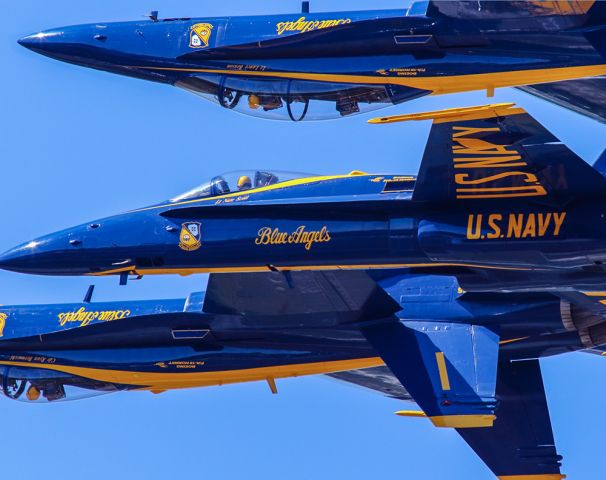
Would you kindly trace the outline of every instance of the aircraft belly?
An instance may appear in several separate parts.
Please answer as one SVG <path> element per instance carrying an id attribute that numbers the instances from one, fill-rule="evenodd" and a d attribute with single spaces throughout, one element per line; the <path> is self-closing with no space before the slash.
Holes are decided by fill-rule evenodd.
<path id="1" fill-rule="evenodd" d="M 144 387 L 178 388 L 216 385 L 313 374 L 318 374 L 378 366 L 384 364 L 359 336 L 343 342 L 327 339 L 323 347 L 321 335 L 312 340 L 301 337 L 297 343 L 296 338 L 282 343 L 278 340 L 253 341 L 245 342 L 241 340 L 231 346 L 229 341 L 215 343 L 204 347 L 178 346 L 107 349 L 57 350 L 4 352 L 0 354 L 0 369 L 22 369 L 36 368 L 75 375 L 99 381 Z"/>

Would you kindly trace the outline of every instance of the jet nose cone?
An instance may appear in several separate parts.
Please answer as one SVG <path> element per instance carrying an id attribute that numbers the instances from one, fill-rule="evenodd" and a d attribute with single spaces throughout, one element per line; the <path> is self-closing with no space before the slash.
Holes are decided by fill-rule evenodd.
<path id="1" fill-rule="evenodd" d="M 51 30 L 47 31 L 41 32 L 35 34 L 29 35 L 18 40 L 18 43 L 28 49 L 40 52 L 43 52 L 50 47 L 51 48 L 63 39 L 63 32 L 58 30 Z"/>
<path id="2" fill-rule="evenodd" d="M 34 250 L 36 246 L 36 242 L 29 242 L 31 243 L 19 246 L 9 250 L 0 255 L 0 269 L 1 269 L 19 272 L 24 272 L 30 269 L 35 260 Z"/>

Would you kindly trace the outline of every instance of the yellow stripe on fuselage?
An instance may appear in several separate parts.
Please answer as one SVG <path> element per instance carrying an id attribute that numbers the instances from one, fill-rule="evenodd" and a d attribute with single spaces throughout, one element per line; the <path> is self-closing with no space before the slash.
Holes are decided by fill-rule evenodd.
<path id="1" fill-rule="evenodd" d="M 385 365 L 381 357 L 369 357 L 357 359 L 285 365 L 224 371 L 179 373 L 173 372 L 145 372 L 99 369 L 93 368 L 43 363 L 45 364 L 22 362 L 0 361 L 0 365 L 23 367 L 38 368 L 66 373 L 103 382 L 116 383 L 142 387 L 142 389 L 161 390 L 210 386 L 266 380 L 268 378 L 285 378 L 330 373 L 374 367 Z"/>
<path id="2" fill-rule="evenodd" d="M 308 177 L 290 180 L 262 187 L 220 195 L 177 202 L 142 208 L 125 213 L 131 213 L 171 207 L 206 202 L 213 202 L 227 198 L 240 197 L 258 193 L 282 189 L 296 186 L 312 184 L 338 179 L 358 177 L 376 177 L 377 175 L 353 173 L 344 175 L 320 176 Z"/>
<path id="3" fill-rule="evenodd" d="M 551 68 L 477 74 L 458 75 L 427 77 L 403 77 L 376 75 L 360 75 L 315 73 L 276 71 L 255 71 L 216 69 L 131 66 L 128 68 L 162 71 L 176 71 L 190 73 L 203 73 L 255 77 L 270 77 L 328 82 L 383 85 L 387 84 L 404 86 L 429 91 L 434 95 L 456 93 L 478 90 L 511 87 L 569 80 L 588 77 L 606 75 L 606 64 L 584 66 Z"/>
<path id="4" fill-rule="evenodd" d="M 398 268 L 425 268 L 448 267 L 465 267 L 496 270 L 519 271 L 530 271 L 530 268 L 513 267 L 480 265 L 460 263 L 404 263 L 400 264 L 370 264 L 348 265 L 311 265 L 282 267 L 273 265 L 271 270 L 267 265 L 259 266 L 235 267 L 209 267 L 187 268 L 138 268 L 134 266 L 135 265 L 86 274 L 89 276 L 101 276 L 112 275 L 122 273 L 130 273 L 134 275 L 149 275 L 176 274 L 184 276 L 196 274 L 223 273 L 253 273 L 275 271 L 300 271 L 355 270 L 389 269 Z"/>

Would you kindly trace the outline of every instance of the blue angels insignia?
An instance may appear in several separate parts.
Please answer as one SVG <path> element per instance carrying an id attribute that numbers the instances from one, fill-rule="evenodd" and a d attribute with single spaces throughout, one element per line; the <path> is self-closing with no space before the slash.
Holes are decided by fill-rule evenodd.
<path id="1" fill-rule="evenodd" d="M 209 23 L 197 23 L 190 28 L 190 48 L 196 48 L 196 49 L 208 47 L 213 27 L 213 25 Z"/>
<path id="2" fill-rule="evenodd" d="M 187 222 L 182 224 L 182 229 L 181 229 L 179 246 L 182 250 L 189 251 L 193 251 L 198 250 L 201 246 L 201 223 L 197 222 Z"/>

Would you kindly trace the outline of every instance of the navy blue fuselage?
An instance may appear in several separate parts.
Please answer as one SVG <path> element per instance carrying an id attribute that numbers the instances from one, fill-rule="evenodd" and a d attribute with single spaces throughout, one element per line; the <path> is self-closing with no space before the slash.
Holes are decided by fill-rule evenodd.
<path id="1" fill-rule="evenodd" d="M 192 294 L 186 299 L 17 306 L 0 307 L 0 369 L 3 392 L 13 399 L 23 382 L 29 382 L 43 395 L 34 399 L 58 400 L 87 391 L 91 393 L 137 388 L 158 390 L 220 384 L 373 367 L 383 363 L 359 330 L 373 313 L 369 312 L 356 319 L 334 309 L 305 314 L 294 310 L 269 314 L 253 314 L 242 311 L 212 313 L 217 307 L 202 292 Z M 562 321 L 560 300 L 550 295 L 506 294 L 462 294 L 453 278 L 394 274 L 384 275 L 377 280 L 398 303 L 396 317 L 410 327 L 438 318 L 445 324 L 470 322 L 498 331 L 502 339 L 501 358 L 523 358 L 550 355 L 586 348 L 580 341 L 578 332 L 566 328 Z M 247 294 L 261 298 L 266 293 L 260 289 Z"/>
<path id="2" fill-rule="evenodd" d="M 437 273 L 457 274 L 467 290 L 515 290 L 576 288 L 597 289 L 604 285 L 606 277 L 599 264 L 606 259 L 606 229 L 603 200 L 590 199 L 560 206 L 525 202 L 513 203 L 508 199 L 434 205 L 413 200 L 415 178 L 408 176 L 354 174 L 328 177 L 310 177 L 281 181 L 280 174 L 260 171 L 255 174 L 272 176 L 274 183 L 244 191 L 216 194 L 207 188 L 226 188 L 227 183 L 222 176 L 216 177 L 199 192 L 154 206 L 95 221 L 30 241 L 7 252 L 0 257 L 0 267 L 18 272 L 49 275 L 180 274 L 223 272 L 258 272 L 276 270 L 309 270 L 402 268 L 423 271 L 430 268 Z M 482 271 L 481 276 L 467 273 Z"/>
<path id="3" fill-rule="evenodd" d="M 599 2 L 584 2 L 562 10 L 555 2 L 420 2 L 408 10 L 377 10 L 353 12 L 307 13 L 244 17 L 188 18 L 82 25 L 48 30 L 21 39 L 20 43 L 34 51 L 64 61 L 110 72 L 173 85 L 194 92 L 236 111 L 268 118 L 296 121 L 340 117 L 400 103 L 425 95 L 477 90 L 492 92 L 495 88 L 561 81 L 606 74 L 603 25 L 606 18 L 605 9 Z"/>

